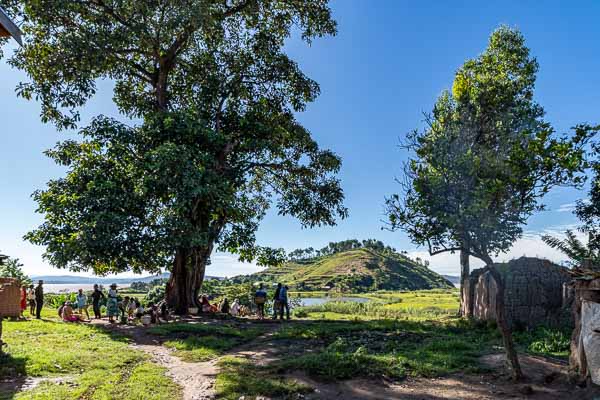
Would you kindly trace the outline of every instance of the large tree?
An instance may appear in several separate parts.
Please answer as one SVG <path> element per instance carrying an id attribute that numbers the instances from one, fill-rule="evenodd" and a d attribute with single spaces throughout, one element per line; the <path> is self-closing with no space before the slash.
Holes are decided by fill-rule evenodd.
<path id="1" fill-rule="evenodd" d="M 170 264 L 171 278 L 167 286 L 167 301 L 181 313 L 196 303 L 206 266 L 215 247 L 238 254 L 242 260 L 256 259 L 260 263 L 275 263 L 281 260 L 281 252 L 256 245 L 255 233 L 270 204 L 275 203 L 280 214 L 296 216 L 304 226 L 335 223 L 336 218 L 346 216 L 342 191 L 335 173 L 340 169 L 340 159 L 330 151 L 321 149 L 294 116 L 318 95 L 319 89 L 282 50 L 293 30 L 309 43 L 314 38 L 337 32 L 326 0 L 184 0 L 175 1 L 53 0 L 22 1 L 0 0 L 0 4 L 22 22 L 26 45 L 15 52 L 8 62 L 28 73 L 30 80 L 18 86 L 18 95 L 40 100 L 42 120 L 54 123 L 59 128 L 74 128 L 78 126 L 80 109 L 95 95 L 98 79 L 110 79 L 114 84 L 113 100 L 123 116 L 119 120 L 98 116 L 80 130 L 83 140 L 62 142 L 47 154 L 68 169 L 66 177 L 49 182 L 46 189 L 34 193 L 45 222 L 26 237 L 34 243 L 46 246 L 46 257 L 57 267 L 106 274 L 129 270 L 154 272 Z"/>
<path id="2" fill-rule="evenodd" d="M 531 57 L 522 35 L 516 30 L 501 26 L 491 35 L 487 48 L 479 57 L 469 60 L 457 71 L 451 92 L 444 92 L 437 101 L 424 130 L 409 133 L 406 144 L 412 155 L 405 167 L 406 175 L 402 181 L 404 192 L 387 198 L 387 208 L 391 229 L 403 229 L 416 244 L 426 246 L 431 255 L 447 252 L 460 252 L 461 272 L 461 309 L 464 316 L 471 316 L 468 294 L 469 257 L 475 257 L 483 261 L 497 284 L 496 314 L 514 377 L 518 379 L 522 376 L 511 335 L 504 317 L 504 287 L 502 275 L 495 269 L 492 257 L 507 250 L 522 234 L 522 226 L 532 213 L 543 208 L 539 199 L 555 185 L 580 183 L 583 160 L 583 146 L 590 132 L 584 127 L 577 127 L 572 139 L 554 137 L 553 128 L 543 120 L 544 110 L 532 98 L 538 63 Z"/>

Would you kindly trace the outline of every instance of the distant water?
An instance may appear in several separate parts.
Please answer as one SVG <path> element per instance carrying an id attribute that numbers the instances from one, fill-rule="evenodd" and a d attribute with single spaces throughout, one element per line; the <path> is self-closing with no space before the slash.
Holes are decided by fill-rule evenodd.
<path id="1" fill-rule="evenodd" d="M 329 302 L 333 301 L 340 302 L 350 302 L 365 303 L 369 301 L 369 299 L 360 297 L 303 297 L 300 298 L 301 302 L 301 306 L 309 306 L 320 305 Z"/>
<path id="2" fill-rule="evenodd" d="M 67 293 L 76 292 L 80 289 L 83 289 L 85 291 L 89 291 L 93 290 L 93 284 L 44 284 L 44 293 Z M 129 284 L 120 284 L 117 288 L 124 288 L 129 287 Z M 104 285 L 104 288 L 107 289 L 109 285 Z"/>

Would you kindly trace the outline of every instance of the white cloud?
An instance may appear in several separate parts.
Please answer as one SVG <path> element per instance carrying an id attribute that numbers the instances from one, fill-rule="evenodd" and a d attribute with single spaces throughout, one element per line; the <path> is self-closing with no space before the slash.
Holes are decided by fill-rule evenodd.
<path id="1" fill-rule="evenodd" d="M 517 240 L 507 253 L 500 254 L 493 259 L 498 262 L 504 262 L 524 256 L 543 258 L 558 264 L 563 264 L 567 257 L 559 251 L 548 246 L 541 240 L 541 236 L 546 234 L 558 237 L 562 237 L 567 229 L 573 230 L 585 243 L 585 236 L 576 230 L 576 225 L 560 225 L 562 226 L 549 227 L 541 231 L 529 231 L 525 233 L 521 239 Z M 424 260 L 430 260 L 431 269 L 441 274 L 456 275 L 460 275 L 460 267 L 459 254 L 443 253 L 435 256 L 431 256 L 425 251 L 413 251 L 408 253 L 409 257 L 414 259 L 418 257 Z M 484 263 L 477 259 L 471 257 L 470 260 L 471 269 L 483 267 Z"/>
<path id="2" fill-rule="evenodd" d="M 566 203 L 561 205 L 555 210 L 553 211 L 560 212 L 567 212 L 571 213 L 571 212 L 575 211 L 577 203 Z"/>

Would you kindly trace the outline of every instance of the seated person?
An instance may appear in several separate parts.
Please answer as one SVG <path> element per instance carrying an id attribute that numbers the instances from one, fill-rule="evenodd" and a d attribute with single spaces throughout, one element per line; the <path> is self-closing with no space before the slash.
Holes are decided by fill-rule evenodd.
<path id="1" fill-rule="evenodd" d="M 219 305 L 219 312 L 226 314 L 228 314 L 230 309 L 230 306 L 227 298 L 224 298 Z"/>
<path id="2" fill-rule="evenodd" d="M 168 307 L 166 301 L 163 300 L 163 301 L 159 303 L 160 305 L 160 316 L 164 321 L 168 321 L 169 317 Z"/>
<path id="3" fill-rule="evenodd" d="M 239 315 L 240 313 L 240 307 L 239 300 L 237 299 L 235 299 L 230 308 L 230 314 L 235 317 Z"/>
<path id="4" fill-rule="evenodd" d="M 202 310 L 200 310 L 204 313 L 214 313 L 218 311 L 218 307 L 210 304 L 207 296 L 203 295 L 201 300 Z"/>
<path id="5" fill-rule="evenodd" d="M 66 302 L 65 305 L 62 310 L 62 319 L 67 322 L 78 322 L 82 321 L 81 316 L 74 313 L 71 303 L 72 302 Z"/>
<path id="6" fill-rule="evenodd" d="M 135 315 L 136 319 L 140 319 L 144 313 L 144 309 L 139 300 L 136 300 L 135 303 L 136 308 L 135 311 Z"/>
<path id="7" fill-rule="evenodd" d="M 127 304 L 127 311 L 128 319 L 133 321 L 136 308 L 136 303 L 134 298 L 131 298 Z"/>

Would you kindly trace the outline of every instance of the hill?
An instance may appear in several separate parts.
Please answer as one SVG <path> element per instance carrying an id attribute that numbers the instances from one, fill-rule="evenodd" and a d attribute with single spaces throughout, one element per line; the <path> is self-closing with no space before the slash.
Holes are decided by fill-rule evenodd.
<path id="1" fill-rule="evenodd" d="M 291 262 L 279 267 L 270 267 L 265 270 L 248 276 L 252 280 L 285 283 L 298 290 L 325 290 L 330 289 L 343 291 L 364 292 L 374 290 L 413 290 L 443 288 L 454 288 L 452 283 L 427 267 L 398 253 L 381 252 L 374 249 L 360 248 L 305 260 Z"/>

